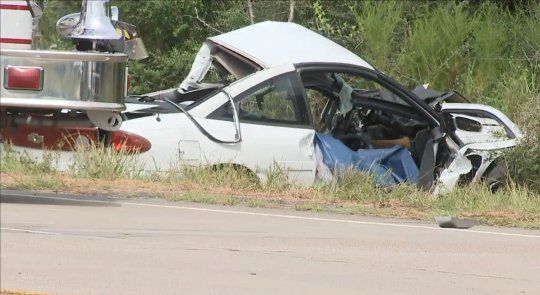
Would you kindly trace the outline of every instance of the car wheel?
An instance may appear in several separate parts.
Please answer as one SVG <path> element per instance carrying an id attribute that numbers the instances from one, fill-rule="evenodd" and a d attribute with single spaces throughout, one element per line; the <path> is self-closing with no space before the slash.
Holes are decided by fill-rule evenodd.
<path id="1" fill-rule="evenodd" d="M 506 180 L 506 169 L 501 165 L 497 163 L 493 163 L 488 168 L 482 179 L 486 184 L 492 192 L 494 192 L 501 188 L 504 184 Z"/>
<path id="2" fill-rule="evenodd" d="M 245 166 L 237 164 L 227 163 L 223 163 L 225 164 L 219 164 L 212 166 L 212 170 L 216 171 L 223 170 L 227 171 L 228 172 L 238 173 L 240 175 L 245 179 L 250 181 L 256 186 L 260 187 L 261 185 L 261 181 L 257 174 L 255 173 L 250 169 Z"/>

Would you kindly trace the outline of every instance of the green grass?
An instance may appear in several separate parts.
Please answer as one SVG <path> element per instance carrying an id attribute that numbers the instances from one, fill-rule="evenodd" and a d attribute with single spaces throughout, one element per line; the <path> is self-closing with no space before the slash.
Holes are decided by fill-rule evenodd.
<path id="1" fill-rule="evenodd" d="M 477 219 L 487 224 L 540 228 L 540 196 L 536 191 L 510 180 L 508 184 L 494 194 L 481 183 L 459 187 L 449 193 L 439 196 L 421 191 L 410 185 L 400 185 L 391 189 L 377 187 L 371 176 L 351 170 L 339 174 L 333 181 L 315 184 L 311 187 L 300 187 L 287 182 L 286 171 L 276 166 L 270 173 L 266 182 L 261 183 L 252 173 L 232 165 L 224 165 L 208 167 L 184 167 L 160 173 L 147 174 L 142 172 L 137 157 L 124 153 L 116 153 L 110 148 L 97 147 L 75 156 L 69 171 L 59 172 L 55 166 L 55 154 L 51 151 L 42 160 L 32 159 L 26 154 L 18 154 L 5 145 L 0 156 L 1 187 L 8 188 L 69 192 L 99 192 L 124 197 L 153 197 L 171 200 L 234 206 L 277 208 L 287 208 L 304 211 L 329 212 L 420 219 L 430 219 L 438 215 L 464 216 Z M 80 172 L 83 167 L 88 168 L 85 173 Z M 90 166 L 91 159 L 98 162 Z"/>
<path id="2" fill-rule="evenodd" d="M 123 151 L 118 152 L 111 148 L 105 147 L 102 145 L 92 145 L 90 146 L 83 146 L 77 147 L 74 153 L 74 158 L 69 169 L 70 173 L 76 177 L 98 178 L 107 179 L 130 178 L 135 178 L 141 176 L 143 171 L 142 166 L 138 160 L 136 153 L 131 153 Z"/>

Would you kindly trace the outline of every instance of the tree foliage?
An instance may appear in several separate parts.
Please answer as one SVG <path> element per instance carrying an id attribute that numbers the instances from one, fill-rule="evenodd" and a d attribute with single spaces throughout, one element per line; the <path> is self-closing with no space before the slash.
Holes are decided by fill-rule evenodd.
<path id="1" fill-rule="evenodd" d="M 190 68 L 191 62 L 200 45 L 207 37 L 265 20 L 287 21 L 292 13 L 294 21 L 328 37 L 363 57 L 380 69 L 393 75 L 410 86 L 422 83 L 430 83 L 439 89 L 458 88 L 480 100 L 486 100 L 505 109 L 513 109 L 504 101 L 496 97 L 508 79 L 509 71 L 527 71 L 531 77 L 539 75 L 540 37 L 540 5 L 535 1 L 522 0 L 518 1 L 364 1 L 348 0 L 334 1 L 312 0 L 233 0 L 225 1 L 203 0 L 150 0 L 146 1 L 112 0 L 120 9 L 120 18 L 124 21 L 137 25 L 145 41 L 150 57 L 146 60 L 129 65 L 135 82 L 133 92 L 149 92 L 177 85 Z M 55 33 L 54 26 L 57 19 L 63 15 L 80 10 L 80 0 L 49 0 L 41 26 L 43 33 L 42 47 L 70 48 L 70 44 Z M 538 91 L 538 83 L 530 83 L 534 88 Z M 252 7 L 253 21 L 247 7 Z"/>

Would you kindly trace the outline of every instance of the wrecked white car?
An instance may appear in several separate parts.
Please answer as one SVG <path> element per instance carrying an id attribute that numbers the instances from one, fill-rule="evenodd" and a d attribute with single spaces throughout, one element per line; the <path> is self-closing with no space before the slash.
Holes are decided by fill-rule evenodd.
<path id="1" fill-rule="evenodd" d="M 77 143 L 98 140 L 135 151 L 148 169 L 165 170 L 177 164 L 194 165 L 218 165 L 226 163 L 245 167 L 264 180 L 271 169 L 277 165 L 286 170 L 290 181 L 310 184 L 318 179 L 327 179 L 338 169 L 352 167 L 375 174 L 382 186 L 406 181 L 413 182 L 423 189 L 450 190 L 459 182 L 484 180 L 495 186 L 503 177 L 501 167 L 494 162 L 502 150 L 515 146 L 520 134 L 518 128 L 501 112 L 488 106 L 470 103 L 457 92 L 438 92 L 419 87 L 411 91 L 390 78 L 350 51 L 314 32 L 294 23 L 263 22 L 207 39 L 196 57 L 190 72 L 178 88 L 127 98 L 122 127 L 115 131 L 105 131 L 89 125 L 84 128 L 65 125 L 63 133 L 76 134 Z M 2 128 L 2 139 L 27 148 L 58 147 L 57 142 L 72 137 L 48 130 L 49 134 L 40 134 L 39 126 L 20 125 Z M 49 138 L 25 142 L 28 132 Z M 68 162 L 70 152 L 64 150 L 62 160 Z M 60 149 L 69 150 L 69 144 L 63 144 Z M 16 122 L 27 122 L 22 117 Z"/>

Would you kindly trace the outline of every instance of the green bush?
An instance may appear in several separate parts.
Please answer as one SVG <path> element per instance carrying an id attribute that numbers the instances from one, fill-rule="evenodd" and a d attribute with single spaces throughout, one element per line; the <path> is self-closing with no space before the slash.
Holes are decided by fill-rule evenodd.
<path id="1" fill-rule="evenodd" d="M 534 96 L 531 100 L 524 104 L 520 110 L 520 115 L 517 120 L 524 134 L 524 137 L 518 146 L 507 153 L 504 158 L 509 171 L 509 175 L 516 181 L 529 187 L 537 192 L 540 198 L 540 122 L 539 118 L 540 110 L 540 96 Z"/>

